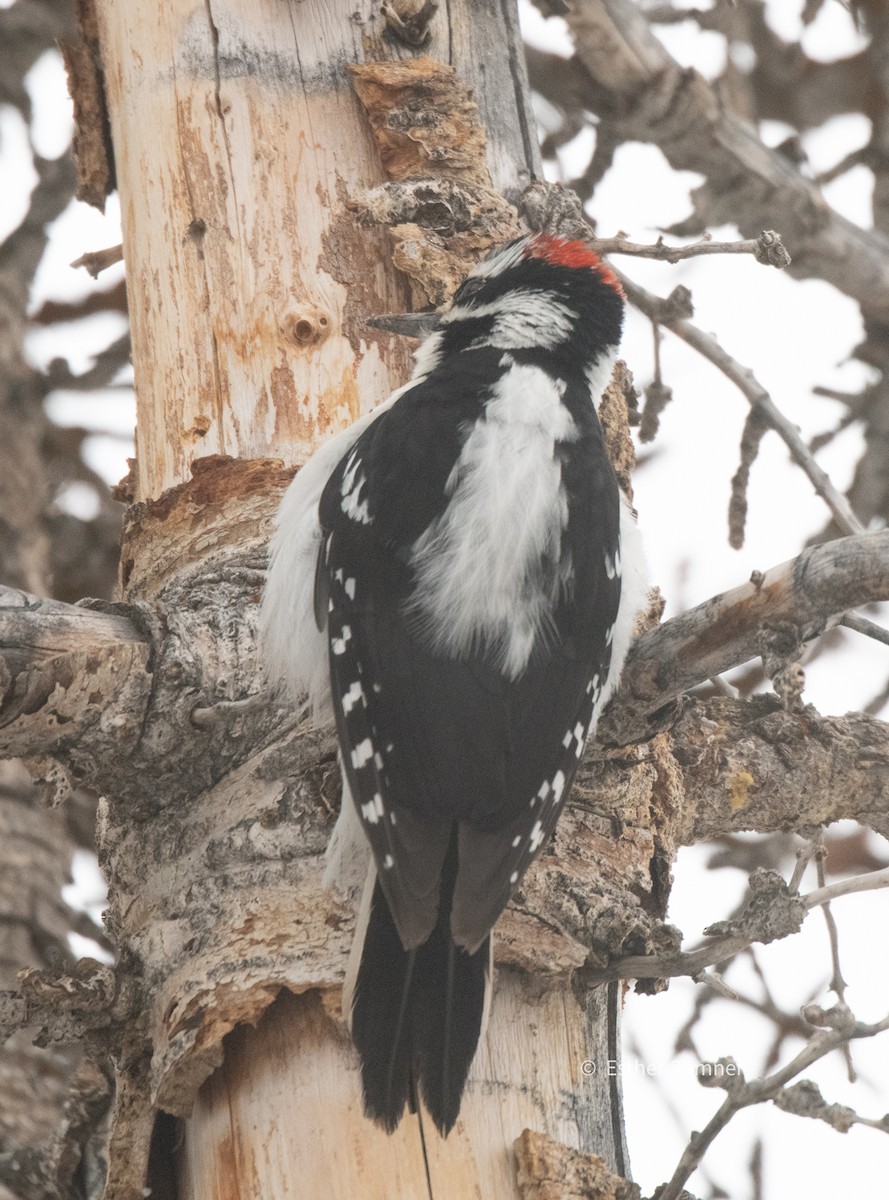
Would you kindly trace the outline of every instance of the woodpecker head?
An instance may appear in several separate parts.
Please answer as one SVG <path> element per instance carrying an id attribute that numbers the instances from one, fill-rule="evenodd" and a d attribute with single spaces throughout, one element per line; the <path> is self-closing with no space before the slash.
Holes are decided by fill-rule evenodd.
<path id="1" fill-rule="evenodd" d="M 615 275 L 584 243 L 544 234 L 537 234 L 514 241 L 488 255 L 469 274 L 454 294 L 451 307 L 439 318 L 435 331 L 417 352 L 417 374 L 426 374 L 447 354 L 485 347 L 545 356 L 586 372 L 612 357 L 621 337 L 624 305 L 623 293 Z"/>

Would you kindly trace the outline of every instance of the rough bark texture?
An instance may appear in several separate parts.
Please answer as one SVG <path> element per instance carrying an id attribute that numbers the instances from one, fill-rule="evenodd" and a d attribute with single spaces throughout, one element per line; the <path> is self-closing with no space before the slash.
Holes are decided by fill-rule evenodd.
<path id="1" fill-rule="evenodd" d="M 140 424 L 131 508 L 125 529 L 120 578 L 135 629 L 133 654 L 146 654 L 150 691 L 125 765 L 100 752 L 91 777 L 103 789 L 99 854 L 109 880 L 109 927 L 123 954 L 117 987 L 105 1010 L 118 1065 L 108 1195 L 129 1198 L 144 1184 L 153 1107 L 183 1116 L 192 1110 L 200 1086 L 223 1061 L 223 1036 L 261 1019 L 272 1037 L 306 1053 L 250 1056 L 250 1072 L 238 1067 L 237 1040 L 186 1124 L 183 1186 L 200 1196 L 224 1195 L 230 1183 L 225 1144 L 249 1136 L 258 1152 L 276 1086 L 298 1096 L 326 1082 L 325 1123 L 353 1152 L 342 1160 L 327 1159 L 317 1130 L 295 1109 L 285 1148 L 319 1193 L 356 1194 L 358 1162 L 373 1144 L 408 1191 L 425 1186 L 415 1121 L 386 1143 L 359 1117 L 351 1049 L 331 1021 L 351 931 L 352 915 L 320 890 L 321 855 L 333 820 L 338 791 L 331 735 L 309 731 L 299 713 L 269 706 L 259 671 L 254 626 L 270 522 L 290 474 L 266 453 L 298 463 L 324 434 L 383 397 L 408 370 L 404 346 L 365 327 L 367 315 L 404 307 L 403 282 L 388 265 L 441 248 L 459 265 L 426 270 L 443 300 L 473 258 L 520 227 L 499 194 L 517 195 L 535 168 L 514 15 L 509 8 L 442 12 L 420 62 L 366 6 L 215 3 L 199 12 L 177 0 L 149 9 L 102 0 L 96 9 L 124 226 Z M 515 1194 L 509 1145 L 524 1125 L 545 1119 L 548 1132 L 578 1147 L 597 1142 L 616 1163 L 613 1081 L 590 1086 L 575 1071 L 591 1040 L 613 1040 L 614 993 L 573 998 L 566 975 L 588 952 L 529 904 L 505 922 L 503 962 L 546 969 L 556 988 L 541 998 L 522 972 L 505 973 L 499 1007 L 459 1133 L 434 1152 L 467 1194 Z M 386 177 L 369 113 L 394 125 L 399 103 L 426 100 L 432 88 L 441 106 L 424 126 L 427 154 L 395 173 L 428 196 L 455 184 L 457 217 L 443 223 L 427 204 L 411 214 L 411 241 L 385 229 L 354 219 Z M 614 894 L 635 851 L 634 882 L 644 890 L 650 843 L 628 839 L 611 867 Z M 511 1039 L 529 1021 L 538 1029 L 534 1057 Z M 379 88 L 364 108 L 352 88 L 356 77 Z M 346 66 L 374 56 L 396 60 L 353 75 Z M 492 1122 L 492 1079 L 508 1116 Z M 492 63 L 481 50 L 487 40 L 510 48 Z M 263 1187 L 280 1196 L 285 1185 L 275 1166 Z"/>
<path id="2" fill-rule="evenodd" d="M 4 593 L 0 745 L 27 758 L 57 802 L 83 781 L 103 791 L 98 845 L 110 886 L 109 929 L 122 956 L 116 972 L 87 962 L 63 977 L 32 969 L 0 1010 L 0 1024 L 40 1024 L 45 1041 L 76 1037 L 116 1073 L 107 1198 L 125 1200 L 173 1186 L 169 1161 L 180 1144 L 177 1187 L 186 1198 L 297 1194 L 308 1178 L 311 1195 L 425 1195 L 424 1156 L 416 1120 L 387 1140 L 360 1117 L 355 1065 L 337 1006 L 353 914 L 320 889 L 322 855 L 339 797 L 333 738 L 265 694 L 254 636 L 271 517 L 294 469 L 325 434 L 381 399 L 407 372 L 406 348 L 363 323 L 372 312 L 444 302 L 470 260 L 520 227 L 514 201 L 537 167 L 514 15 L 509 5 L 450 5 L 419 30 L 368 3 L 238 4 L 99 0 L 84 48 L 69 54 L 84 126 L 102 120 L 104 80 L 123 206 L 141 431 L 120 569 L 125 606 L 68 609 L 20 592 Z M 815 551 L 638 638 L 625 679 L 555 837 L 497 929 L 499 976 L 494 1012 L 456 1134 L 425 1146 L 435 1195 L 630 1198 L 633 1191 L 585 1152 L 595 1147 L 611 1167 L 626 1174 L 616 1080 L 582 1076 L 582 1061 L 617 1059 L 616 986 L 588 990 L 579 980 L 608 979 L 616 956 L 670 953 L 679 935 L 662 923 L 676 846 L 731 830 L 802 828 L 850 815 L 886 831 L 887 727 L 862 716 L 826 720 L 792 700 L 671 702 L 692 684 L 759 653 L 789 676 L 800 646 L 850 605 L 888 596 L 886 534 L 870 534 Z M 654 136 L 677 167 L 719 164 L 755 224 L 766 210 L 794 218 L 796 263 L 860 297 L 875 319 L 889 311 L 886 263 L 867 264 L 877 244 L 828 212 L 799 172 L 762 148 L 692 73 L 679 71 L 625 0 L 574 4 L 571 18 L 585 85 L 594 79 L 606 137 Z M 8 910 L 24 891 L 40 922 L 11 917 L 5 962 L 46 964 L 32 931 L 54 945 L 65 917 L 55 898 L 67 851 L 58 823 L 30 833 L 30 807 L 7 822 L 48 848 L 40 878 L 9 876 Z M 24 1195 L 44 1198 L 90 1165 L 89 1135 L 110 1098 L 106 1072 L 85 1064 L 78 1077 L 52 1179 L 33 1168 Z M 608 423 L 619 469 L 627 477 L 625 404 L 632 385 L 624 376 L 608 394 Z M 89 198 L 98 199 L 112 176 L 94 131 L 78 150 Z M 42 591 L 42 543 L 7 564 L 6 581 Z M 50 1123 L 59 1090 L 20 1114 L 19 1142 Z M 700 217 L 725 218 L 726 198 L 709 187 L 697 195 Z M 33 444 L 16 445 L 16 471 L 33 461 Z M 32 1051 L 19 1042 L 15 1072 L 30 1069 Z M 156 1110 L 187 1118 L 177 1132 Z M 34 488 L 32 526 L 43 500 Z"/>
<path id="3" fill-rule="evenodd" d="M 0 578 L 9 585 L 44 593 L 50 591 L 53 557 L 52 481 L 45 469 L 44 448 L 52 427 L 41 408 L 45 382 L 23 355 L 29 289 L 47 242 L 46 226 L 66 207 L 73 189 L 73 169 L 65 155 L 55 163 L 35 158 L 37 180 L 25 218 L 0 244 Z M 78 923 L 60 894 L 68 879 L 74 843 L 64 812 L 47 810 L 22 763 L 0 762 L 0 989 L 15 989 L 19 970 L 39 967 L 63 974 L 72 962 L 66 934 Z M 75 1104 L 64 1110 L 79 1053 L 71 1047 L 33 1045 L 33 1031 L 18 1031 L 0 1047 L 0 1197 L 4 1200 L 46 1200 L 74 1169 L 58 1153 Z M 30 105 L 23 79 L 71 19 L 66 5 L 26 3 L 0 13 L 0 102 L 17 108 L 27 123 Z M 0 671 L 0 688 L 9 700 L 10 676 Z M 70 1145 L 85 1140 L 75 1135 Z"/>

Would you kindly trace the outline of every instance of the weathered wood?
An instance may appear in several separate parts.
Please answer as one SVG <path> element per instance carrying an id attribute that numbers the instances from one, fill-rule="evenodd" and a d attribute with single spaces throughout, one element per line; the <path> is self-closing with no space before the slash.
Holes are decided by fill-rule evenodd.
<path id="1" fill-rule="evenodd" d="M 346 80 L 345 63 L 361 56 L 361 23 L 352 7 L 313 0 L 298 6 L 263 0 L 249 6 L 229 0 L 199 7 L 185 0 L 144 5 L 103 1 L 97 5 L 122 212 L 138 404 L 136 499 L 149 499 L 186 478 L 193 458 L 215 453 L 251 458 L 281 453 L 290 462 L 303 460 L 323 436 L 377 402 L 405 377 L 406 351 L 363 326 L 363 313 L 403 306 L 403 288 L 381 265 L 387 250 L 382 233 L 357 233 L 343 198 L 379 177 L 375 146 Z"/>
<path id="2" fill-rule="evenodd" d="M 128 598 L 142 604 L 154 646 L 152 697 L 128 778 L 109 779 L 99 850 L 111 884 L 110 927 L 141 970 L 146 1002 L 143 1057 L 131 1039 L 112 1144 L 122 1148 L 131 1130 L 134 1161 L 145 1157 L 145 1104 L 185 1114 L 200 1084 L 221 1060 L 225 1033 L 258 1020 L 279 989 L 297 994 L 336 984 L 342 972 L 352 919 L 320 892 L 320 854 L 329 826 L 331 755 L 298 724 L 252 702 L 262 688 L 254 632 L 263 545 L 282 481 L 261 460 L 270 453 L 297 464 L 325 434 L 379 400 L 408 373 L 407 350 L 390 336 L 367 329 L 366 316 L 406 306 L 406 291 L 393 266 L 388 231 L 358 224 L 362 197 L 385 179 L 367 115 L 354 94 L 348 66 L 367 58 L 413 58 L 367 1 L 244 4 L 228 0 L 196 9 L 182 0 L 99 1 L 96 7 L 122 208 L 139 416 L 133 509 L 125 535 L 121 578 Z M 536 1000 L 527 977 L 515 972 L 493 1029 L 502 1031 L 491 1082 L 478 1092 L 462 1140 L 447 1145 L 448 1173 L 457 1173 L 467 1194 L 494 1178 L 488 1159 L 497 1151 L 497 1195 L 515 1194 L 509 1147 L 529 1118 L 526 1081 L 540 1079 L 550 1112 L 572 1080 L 572 1064 L 605 995 L 575 1002 L 570 1054 L 564 1024 L 566 973 L 548 1000 Z M 536 162 L 515 14 L 511 7 L 453 4 L 434 19 L 430 45 L 471 88 L 491 125 L 491 140 L 470 139 L 495 190 L 513 195 L 531 178 Z M 365 1178 L 361 1163 L 375 1132 L 360 1115 L 353 1068 L 342 1058 L 342 1034 L 326 1032 L 330 1088 L 345 1116 L 336 1134 L 348 1151 L 338 1161 L 340 1194 L 357 1195 Z M 268 1193 L 282 1198 L 304 1185 L 314 1197 L 326 1169 L 318 1138 L 292 1102 L 286 1119 L 295 1133 L 276 1148 Z M 585 955 L 584 949 L 542 925 L 530 906 L 502 942 L 517 964 L 527 955 L 570 971 Z M 595 1136 L 615 1163 L 624 1149 L 614 1143 L 613 1088 L 585 1082 L 586 1096 L 563 1130 L 578 1145 Z M 286 1025 L 288 1094 L 318 1067 L 310 1054 L 313 1002 L 307 1000 Z M 425 1163 L 415 1139 L 403 1160 L 405 1196 L 425 1190 Z M 189 1162 L 216 1119 L 201 1102 L 185 1129 Z M 231 1055 L 207 1087 L 225 1086 L 237 1109 L 249 1081 L 238 1075 Z M 109 1195 L 128 1198 L 135 1178 L 116 1150 L 110 1157 Z M 521 1031 L 539 1005 L 554 1013 L 527 1039 Z M 637 846 L 642 873 L 651 848 L 644 837 Z M 431 236 L 418 224 L 416 243 Z"/>
<path id="3" fill-rule="evenodd" d="M 645 726 L 637 720 L 693 686 L 764 653 L 763 637 L 771 630 L 790 634 L 799 643 L 823 633 L 846 609 L 889 599 L 889 533 L 882 531 L 838 539 L 806 550 L 798 557 L 759 573 L 746 584 L 715 596 L 635 640 L 629 652 L 619 694 L 599 725 L 599 738 L 621 744 Z"/>
<path id="4" fill-rule="evenodd" d="M 136 743 L 151 684 L 146 669 L 150 651 L 147 634 L 127 616 L 43 599 L 15 589 L 0 587 L 0 742 L 4 756 L 60 756 L 69 772 L 92 775 L 93 756 L 127 753 Z"/>
<path id="5" fill-rule="evenodd" d="M 99 0 L 97 8 L 122 211 L 138 404 L 136 499 L 148 499 L 185 478 L 193 458 L 217 452 L 246 458 L 278 454 L 290 462 L 301 462 L 325 434 L 359 415 L 403 381 L 407 368 L 406 348 L 363 324 L 366 315 L 405 307 L 405 288 L 385 265 L 389 255 L 385 233 L 359 231 L 345 201 L 381 178 L 376 146 L 348 79 L 347 64 L 399 50 L 371 4 L 309 0 L 297 6 L 266 0 L 248 6 L 229 0 L 197 7 L 183 0 L 147 5 Z M 459 66 L 463 78 L 476 86 L 484 116 L 493 117 L 490 159 L 497 185 L 514 192 L 530 179 L 534 124 L 523 91 L 524 66 L 507 4 L 434 21 L 431 53 Z M 503 55 L 480 58 L 482 46 L 503 45 Z"/>
<path id="6" fill-rule="evenodd" d="M 355 1200 L 389 1200 L 426 1196 L 425 1181 L 416 1171 L 426 1152 L 432 1196 L 501 1200 L 518 1195 L 512 1141 L 529 1126 L 570 1147 L 607 1144 L 612 1138 L 603 1106 L 593 1103 L 595 1077 L 584 1073 L 584 1063 L 595 1062 L 600 1071 L 619 1073 L 619 1060 L 608 1044 L 604 1002 L 592 1012 L 569 991 L 549 992 L 534 1000 L 519 977 L 501 970 L 489 1028 L 472 1068 L 460 1119 L 446 1142 L 441 1140 L 426 1120 L 422 1135 L 418 1116 L 405 1119 L 392 1137 L 365 1122 L 359 1146 L 349 1135 L 361 1122 L 357 1059 L 345 1031 L 325 1010 L 318 996 L 281 997 L 253 1030 L 242 1027 L 226 1042 L 227 1069 L 214 1075 L 201 1090 L 189 1128 L 180 1184 L 182 1200 L 231 1200 L 235 1197 L 281 1196 L 281 1161 L 304 1165 L 288 1182 L 287 1196 L 299 1200 Z M 199 1123 L 203 1137 L 191 1137 L 191 1128 Z M 299 1039 L 299 1056 L 293 1055 L 294 1040 Z"/>

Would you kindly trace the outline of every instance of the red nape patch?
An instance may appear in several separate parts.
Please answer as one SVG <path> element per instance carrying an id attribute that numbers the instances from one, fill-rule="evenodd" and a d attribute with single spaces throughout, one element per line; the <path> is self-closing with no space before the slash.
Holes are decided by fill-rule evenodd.
<path id="1" fill-rule="evenodd" d="M 531 239 L 525 252 L 526 257 L 543 259 L 553 264 L 579 269 L 587 268 L 595 271 L 603 282 L 610 286 L 623 298 L 624 292 L 617 277 L 613 272 L 586 243 L 578 240 L 571 240 L 548 234 L 539 233 Z"/>

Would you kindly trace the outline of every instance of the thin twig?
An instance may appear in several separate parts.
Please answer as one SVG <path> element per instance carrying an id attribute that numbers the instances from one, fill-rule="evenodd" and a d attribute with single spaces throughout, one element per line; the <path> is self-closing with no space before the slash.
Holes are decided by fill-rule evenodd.
<path id="1" fill-rule="evenodd" d="M 845 613 L 838 623 L 839 624 L 889 646 L 889 630 L 855 613 Z"/>
<path id="2" fill-rule="evenodd" d="M 694 978 L 694 982 L 703 984 L 710 988 L 716 994 L 725 999 L 737 1002 L 740 998 L 737 992 L 728 985 L 720 974 L 710 971 L 703 971 Z"/>
<path id="3" fill-rule="evenodd" d="M 756 407 L 767 424 L 779 434 L 787 446 L 794 461 L 801 467 L 829 508 L 839 528 L 846 533 L 864 533 L 864 527 L 852 510 L 847 500 L 837 490 L 812 455 L 795 425 L 782 414 L 768 393 L 749 370 L 732 358 L 711 335 L 706 334 L 686 319 L 674 316 L 665 301 L 649 292 L 624 276 L 619 277 L 628 299 L 648 317 L 663 324 L 719 369 L 741 392 L 752 406 Z"/>
<path id="4" fill-rule="evenodd" d="M 811 910 L 842 896 L 889 887 L 889 867 L 853 876 L 813 890 L 804 897 L 807 909 Z"/>
<path id="5" fill-rule="evenodd" d="M 752 254 L 761 264 L 774 266 L 780 269 L 790 265 L 791 260 L 777 232 L 769 230 L 762 233 L 759 238 L 728 242 L 716 242 L 707 236 L 693 243 L 683 246 L 668 246 L 660 236 L 655 244 L 641 244 L 632 242 L 622 235 L 609 238 L 592 237 L 590 242 L 598 254 L 622 254 L 668 262 L 673 264 L 689 258 L 715 254 Z"/>
<path id="6" fill-rule="evenodd" d="M 871 165 L 874 155 L 870 146 L 862 146 L 846 155 L 832 167 L 814 176 L 814 181 L 820 186 L 830 183 L 858 165 Z"/>
<path id="7" fill-rule="evenodd" d="M 838 1005 L 822 1016 L 830 1027 L 816 1032 L 802 1050 L 786 1065 L 768 1077 L 745 1082 L 732 1060 L 721 1060 L 716 1064 L 703 1064 L 699 1071 L 699 1079 L 702 1083 L 725 1087 L 727 1094 L 723 1103 L 702 1131 L 693 1133 L 669 1182 L 657 1192 L 659 1200 L 678 1200 L 687 1181 L 699 1165 L 708 1148 L 737 1112 L 745 1108 L 775 1098 L 791 1080 L 812 1064 L 851 1040 L 873 1037 L 889 1028 L 889 1015 L 875 1025 L 867 1025 L 856 1021 L 846 1005 Z M 704 1075 L 702 1068 L 709 1068 L 716 1074 Z"/>
<path id="8" fill-rule="evenodd" d="M 797 851 L 795 868 L 788 884 L 788 889 L 791 893 L 798 894 L 800 884 L 807 868 L 817 852 L 817 839 L 810 839 Z"/>
<path id="9" fill-rule="evenodd" d="M 100 272 L 124 259 L 122 243 L 115 246 L 96 251 L 86 252 L 69 265 L 74 268 L 84 267 L 93 278 L 97 278 Z"/>
<path id="10" fill-rule="evenodd" d="M 738 690 L 731 685 L 720 675 L 714 675 L 709 677 L 709 683 L 722 695 L 731 699 L 737 699 L 739 694 Z"/>
<path id="11" fill-rule="evenodd" d="M 842 974 L 839 955 L 839 936 L 837 926 L 828 901 L 821 906 L 828 934 L 832 967 L 832 974 L 829 986 L 835 993 L 842 1004 L 846 1002 L 846 982 Z M 819 889 L 825 888 L 825 873 L 824 864 L 827 852 L 824 843 L 823 831 L 819 830 L 815 839 L 817 850 L 815 857 L 817 878 Z M 845 1043 L 843 1049 L 849 1083 L 855 1083 L 857 1075 L 852 1059 L 849 1043 Z"/>
<path id="12" fill-rule="evenodd" d="M 705 943 L 691 950 L 668 955 L 632 956 L 616 960 L 606 968 L 589 972 L 585 977 L 590 983 L 608 982 L 619 979 L 670 978 L 689 975 L 694 978 L 703 971 L 739 953 L 762 939 L 749 932 L 738 932 L 711 938 Z M 802 897 L 806 910 L 810 911 L 842 896 L 860 892 L 877 890 L 889 887 L 889 867 L 845 879 L 816 889 Z"/>

